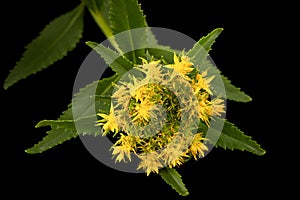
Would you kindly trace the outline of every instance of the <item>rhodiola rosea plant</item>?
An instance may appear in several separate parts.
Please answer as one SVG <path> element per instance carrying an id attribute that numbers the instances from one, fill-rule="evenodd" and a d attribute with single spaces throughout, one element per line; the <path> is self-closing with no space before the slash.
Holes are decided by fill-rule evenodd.
<path id="1" fill-rule="evenodd" d="M 90 135 L 110 137 L 113 142 L 111 149 L 111 157 L 117 162 L 131 163 L 134 155 L 138 160 L 136 169 L 141 170 L 148 175 L 157 173 L 181 195 L 185 196 L 189 193 L 176 169 L 191 159 L 198 159 L 205 156 L 209 149 L 210 144 L 219 148 L 247 151 L 257 155 L 262 155 L 266 152 L 253 140 L 232 123 L 223 118 L 226 110 L 225 100 L 248 103 L 252 99 L 229 81 L 214 65 L 209 58 L 209 52 L 223 29 L 218 27 L 199 39 L 191 49 L 173 49 L 167 46 L 163 46 L 148 26 L 146 19 L 137 0 L 82 0 L 77 7 L 51 21 L 27 47 L 21 59 L 11 71 L 5 81 L 4 88 L 8 88 L 19 81 L 48 67 L 65 56 L 83 40 L 98 53 L 114 72 L 112 76 L 95 81 L 82 88 L 75 95 L 68 107 L 60 115 L 58 119 L 42 120 L 35 127 L 51 126 L 44 139 L 26 150 L 30 154 L 41 153 L 73 138 L 83 135 Z M 110 47 L 83 39 L 83 17 L 85 12 L 89 12 L 110 43 Z M 212 127 L 211 123 L 218 120 L 222 121 L 222 129 L 220 133 Z M 221 78 L 225 93 L 212 83 L 217 77 Z M 119 39 L 116 35 L 124 33 L 125 40 Z M 136 39 L 143 48 L 135 49 Z M 91 107 L 96 108 L 96 113 L 90 112 Z M 125 51 L 128 45 L 132 51 Z"/>

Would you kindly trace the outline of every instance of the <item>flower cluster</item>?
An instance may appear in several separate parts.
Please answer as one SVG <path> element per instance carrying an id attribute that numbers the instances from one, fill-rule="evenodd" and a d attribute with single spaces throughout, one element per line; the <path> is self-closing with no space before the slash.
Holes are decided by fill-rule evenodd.
<path id="1" fill-rule="evenodd" d="M 218 97 L 211 100 L 212 93 L 210 84 L 214 77 L 207 76 L 207 70 L 201 73 L 195 68 L 193 63 L 184 55 L 180 56 L 174 55 L 174 60 L 172 64 L 162 65 L 160 60 L 154 60 L 148 61 L 142 58 L 143 64 L 135 67 L 116 84 L 112 97 L 112 102 L 110 113 L 98 113 L 100 118 L 97 125 L 102 126 L 104 135 L 111 133 L 118 139 L 112 147 L 112 154 L 118 162 L 124 161 L 125 162 L 130 161 L 133 154 L 140 158 L 140 162 L 137 168 L 144 170 L 148 175 L 152 172 L 158 173 L 159 169 L 167 166 L 172 168 L 181 165 L 187 160 L 192 157 L 197 160 L 199 157 L 204 156 L 204 152 L 208 150 L 205 144 L 205 133 L 199 130 L 199 122 L 209 126 L 212 116 L 219 116 L 223 113 L 225 108 L 224 101 Z"/>

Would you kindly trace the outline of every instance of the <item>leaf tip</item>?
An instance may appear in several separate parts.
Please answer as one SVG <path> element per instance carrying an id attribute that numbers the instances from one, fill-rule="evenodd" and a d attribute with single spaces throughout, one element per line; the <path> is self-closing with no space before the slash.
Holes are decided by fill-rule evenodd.
<path id="1" fill-rule="evenodd" d="M 12 78 L 11 72 L 14 70 L 11 70 L 9 74 L 5 80 L 4 81 L 3 87 L 5 91 L 6 90 L 17 82 L 18 80 L 17 81 L 13 81 L 11 80 Z"/>
<path id="2" fill-rule="evenodd" d="M 11 86 L 6 83 L 4 83 L 3 86 L 4 90 L 6 90 Z"/>
<path id="3" fill-rule="evenodd" d="M 243 95 L 240 96 L 242 97 L 238 100 L 233 99 L 233 101 L 241 102 L 244 103 L 251 102 L 253 99 L 248 95 L 243 92 Z"/>
<path id="4" fill-rule="evenodd" d="M 85 44 L 92 48 L 95 48 L 98 44 L 95 42 L 90 41 L 86 41 Z"/>
<path id="5" fill-rule="evenodd" d="M 248 101 L 246 102 L 249 102 L 253 100 L 249 95 L 248 97 Z"/>
<path id="6" fill-rule="evenodd" d="M 27 148 L 29 149 L 23 150 L 28 154 L 35 154 L 37 152 L 32 151 L 32 148 Z"/>
<path id="7" fill-rule="evenodd" d="M 214 35 L 216 36 L 214 37 L 218 37 L 221 33 L 222 31 L 223 33 L 224 28 L 218 27 L 220 28 L 216 28 L 209 34 Z"/>
<path id="8" fill-rule="evenodd" d="M 257 153 L 257 155 L 262 156 L 266 154 L 266 150 L 265 150 L 261 148 L 260 149 Z"/>
<path id="9" fill-rule="evenodd" d="M 187 191 L 184 193 L 180 193 L 181 196 L 188 196 L 189 194 L 189 192 Z"/>
<path id="10" fill-rule="evenodd" d="M 216 30 L 216 31 L 221 33 L 224 29 L 225 28 L 220 28 L 222 27 L 214 29 Z"/>

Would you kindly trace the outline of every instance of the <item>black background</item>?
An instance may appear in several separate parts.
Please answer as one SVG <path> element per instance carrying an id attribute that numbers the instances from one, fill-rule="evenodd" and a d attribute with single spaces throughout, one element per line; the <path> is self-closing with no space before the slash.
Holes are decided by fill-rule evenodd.
<path id="1" fill-rule="evenodd" d="M 281 52 L 276 50 L 280 32 L 285 28 L 279 23 L 283 6 L 278 4 L 262 5 L 258 2 L 231 4 L 213 2 L 181 1 L 180 3 L 175 1 L 145 0 L 141 1 L 149 26 L 163 27 L 176 30 L 185 34 L 196 40 L 218 27 L 224 28 L 210 54 L 220 70 L 235 84 L 252 97 L 253 101 L 248 103 L 228 102 L 227 118 L 260 144 L 267 152 L 263 157 L 246 152 L 215 149 L 206 157 L 197 161 L 191 161 L 178 169 L 191 195 L 184 199 L 201 199 L 202 197 L 243 199 L 247 197 L 266 197 L 275 192 L 282 192 L 280 179 L 287 176 L 286 171 L 279 167 L 286 158 L 280 155 L 281 143 L 274 143 L 280 136 L 283 122 L 277 111 L 280 110 L 283 102 L 276 103 L 277 99 L 271 99 L 272 95 L 281 95 L 276 93 L 281 84 L 274 83 L 278 76 L 273 73 Z M 0 89 L 1 108 L 1 152 L 2 162 L 5 190 L 12 189 L 10 196 L 20 195 L 18 191 L 24 189 L 22 196 L 30 198 L 59 197 L 64 196 L 69 198 L 80 197 L 87 199 L 129 198 L 133 199 L 158 198 L 163 195 L 169 198 L 182 199 L 156 175 L 132 174 L 117 171 L 101 164 L 89 154 L 79 139 L 71 140 L 41 154 L 30 155 L 23 152 L 44 137 L 47 128 L 33 128 L 39 121 L 45 119 L 56 119 L 71 101 L 73 83 L 79 66 L 91 49 L 84 44 L 86 40 L 102 42 L 105 38 L 94 22 L 90 15 L 86 12 L 83 38 L 75 50 L 49 68 L 16 84 L 7 90 Z M 56 0 L 7 2 L 0 7 L 8 12 L 1 12 L 1 42 L 2 46 L 0 75 L 1 85 L 22 54 L 25 47 L 49 21 L 75 7 L 80 1 Z"/>

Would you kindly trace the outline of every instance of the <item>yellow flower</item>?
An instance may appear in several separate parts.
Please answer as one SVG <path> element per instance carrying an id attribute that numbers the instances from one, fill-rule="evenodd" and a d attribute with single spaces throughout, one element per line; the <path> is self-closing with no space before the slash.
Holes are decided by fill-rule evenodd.
<path id="1" fill-rule="evenodd" d="M 180 145 L 177 146 L 179 147 L 174 147 L 170 146 L 164 149 L 161 155 L 162 159 L 166 162 L 164 163 L 170 167 L 170 168 L 181 165 L 183 164 L 186 157 L 190 157 L 187 154 L 187 152 L 183 152 L 182 149 L 183 147 Z"/>
<path id="2" fill-rule="evenodd" d="M 128 92 L 125 86 L 121 85 L 119 86 L 115 85 L 116 89 L 117 88 L 114 92 L 112 96 L 112 99 L 116 100 L 116 104 L 115 107 L 118 107 L 119 105 L 123 105 L 127 103 L 128 103 L 129 99 L 130 101 L 130 96 L 126 94 L 128 94 Z"/>
<path id="3" fill-rule="evenodd" d="M 213 100 L 212 103 L 212 115 L 215 116 L 221 116 L 221 113 L 225 113 L 225 107 L 224 100 L 222 99 L 217 98 Z"/>
<path id="4" fill-rule="evenodd" d="M 200 90 L 204 90 L 210 94 L 212 94 L 212 93 L 210 89 L 210 83 L 214 78 L 216 76 L 206 77 L 207 75 L 207 71 L 202 72 L 201 74 L 197 74 L 195 78 L 197 80 L 193 80 L 192 83 L 192 88 L 194 89 L 194 93 L 196 94 L 200 92 Z"/>
<path id="5" fill-rule="evenodd" d="M 194 138 L 190 147 L 190 149 L 189 149 L 196 161 L 198 157 L 199 158 L 200 154 L 203 158 L 204 154 L 204 151 L 207 151 L 208 149 L 205 144 L 204 145 L 202 141 L 207 140 L 206 138 L 203 138 L 201 133 L 196 133 L 198 134 L 195 134 Z"/>
<path id="6" fill-rule="evenodd" d="M 216 98 L 211 101 L 208 100 L 208 96 L 209 97 L 207 94 L 203 94 L 198 96 L 199 104 L 199 109 L 200 119 L 203 120 L 209 127 L 210 119 L 213 116 L 221 116 L 221 113 L 225 113 L 225 107 L 224 100 L 222 99 Z"/>
<path id="7" fill-rule="evenodd" d="M 212 107 L 211 103 L 208 99 L 209 96 L 207 94 L 203 94 L 199 96 L 199 109 L 200 119 L 203 120 L 209 127 L 210 116 L 211 118 L 212 112 Z"/>
<path id="8" fill-rule="evenodd" d="M 117 156 L 115 161 L 117 162 L 121 162 L 123 160 L 125 162 L 126 162 L 126 158 L 128 158 L 130 162 L 131 160 L 131 151 L 130 153 L 131 147 L 129 146 L 125 146 L 121 145 L 123 146 L 116 146 L 112 147 L 113 149 L 113 153 L 112 151 L 113 156 L 114 156 L 118 155 Z"/>
<path id="9" fill-rule="evenodd" d="M 109 115 L 102 113 L 100 113 L 96 114 L 104 119 L 102 119 L 97 121 L 98 123 L 97 122 L 96 126 L 100 126 L 103 125 L 103 129 L 104 129 L 103 135 L 105 135 L 110 131 L 117 133 L 119 130 L 114 113 L 113 106 L 111 105 L 110 111 Z"/>
<path id="10" fill-rule="evenodd" d="M 143 60 L 142 71 L 146 74 L 146 78 L 145 78 L 148 83 L 152 80 L 155 79 L 160 78 L 164 75 L 163 74 L 161 71 L 161 67 L 160 60 L 154 61 L 149 62 L 145 60 Z"/>
<path id="11" fill-rule="evenodd" d="M 148 85 L 143 85 L 143 86 L 139 88 L 134 92 L 133 97 L 136 101 L 140 100 L 141 101 L 144 99 L 150 99 L 152 95 L 154 95 L 153 87 L 152 87 Z"/>
<path id="12" fill-rule="evenodd" d="M 193 66 L 193 63 L 190 62 L 188 57 L 186 56 L 181 56 L 181 60 L 179 62 L 179 58 L 176 55 L 174 52 L 174 64 L 168 65 L 165 67 L 172 68 L 177 72 L 182 75 L 185 79 L 190 80 L 190 78 L 186 75 L 189 73 L 193 71 L 195 69 L 191 66 Z"/>
<path id="13" fill-rule="evenodd" d="M 137 143 L 138 143 L 138 138 L 133 136 L 130 136 L 122 134 L 120 138 L 115 144 L 112 148 L 113 148 L 113 153 L 112 151 L 113 156 L 117 156 L 116 158 L 116 162 L 121 162 L 122 160 L 125 162 L 126 162 L 126 158 L 128 158 L 130 162 L 131 160 L 131 152 L 135 152 L 135 148 Z"/>
<path id="14" fill-rule="evenodd" d="M 134 122 L 136 121 L 141 122 L 145 122 L 143 121 L 149 122 L 150 120 L 150 113 L 152 106 L 153 108 L 154 103 L 147 99 L 143 100 L 134 107 L 134 111 L 135 110 L 132 115 L 134 118 L 131 120 Z"/>
<path id="15" fill-rule="evenodd" d="M 138 156 L 141 160 L 141 162 L 139 164 L 137 169 L 141 169 L 141 168 L 146 172 L 147 176 L 152 172 L 158 173 L 159 168 L 162 168 L 163 166 L 159 160 L 159 154 L 155 151 L 147 153 Z"/>

